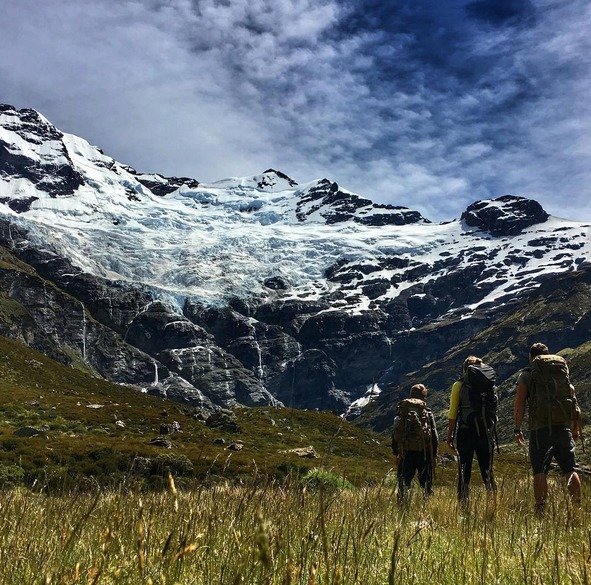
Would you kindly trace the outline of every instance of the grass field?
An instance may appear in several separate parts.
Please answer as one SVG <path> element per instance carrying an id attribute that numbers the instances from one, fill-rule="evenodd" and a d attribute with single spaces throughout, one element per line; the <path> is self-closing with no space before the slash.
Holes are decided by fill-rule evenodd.
<path id="1" fill-rule="evenodd" d="M 2 492 L 0 502 L 0 582 L 6 585 L 42 583 L 267 584 L 290 584 L 481 583 L 491 584 L 530 583 L 588 583 L 591 558 L 590 508 L 586 500 L 580 509 L 572 509 L 560 485 L 551 483 L 551 502 L 543 519 L 534 516 L 529 478 L 526 470 L 516 476 L 502 478 L 497 497 L 489 497 L 475 484 L 472 501 L 466 510 L 457 506 L 451 486 L 438 487 L 434 496 L 426 502 L 416 489 L 408 507 L 396 507 L 393 485 L 329 491 L 307 490 L 298 485 L 256 483 L 241 487 L 221 485 L 179 491 L 172 482 L 167 491 L 138 494 L 123 487 L 117 491 L 49 496 L 20 488 Z"/>
<path id="2" fill-rule="evenodd" d="M 495 464 L 499 490 L 496 497 L 486 497 L 475 469 L 471 506 L 459 509 L 454 494 L 455 463 L 437 469 L 435 496 L 425 502 L 416 489 L 408 507 L 397 507 L 388 437 L 368 432 L 327 413 L 265 408 L 237 410 L 240 434 L 206 427 L 190 406 L 170 403 L 96 378 L 57 363 L 24 346 L 0 336 L 0 581 L 0 585 L 59 584 L 90 584 L 301 585 L 449 583 L 500 584 L 580 584 L 591 582 L 591 509 L 584 490 L 582 508 L 573 509 L 554 475 L 551 487 L 551 503 L 544 518 L 534 516 L 528 464 L 523 450 L 505 445 Z M 179 420 L 183 432 L 172 436 L 173 449 L 157 448 L 148 442 L 158 434 L 161 423 Z M 333 489 L 320 490 L 302 482 L 311 468 L 320 468 L 333 478 Z M 319 458 L 305 460 L 289 452 L 291 448 L 313 445 Z M 44 429 L 41 437 L 20 437 L 14 432 L 26 425 Z M 148 471 L 139 475 L 132 470 L 138 458 L 152 462 Z M 242 440 L 244 449 L 232 453 L 226 446 L 234 440 Z M 590 455 L 579 452 L 579 460 L 588 465 Z M 167 483 L 167 471 L 175 477 Z"/>

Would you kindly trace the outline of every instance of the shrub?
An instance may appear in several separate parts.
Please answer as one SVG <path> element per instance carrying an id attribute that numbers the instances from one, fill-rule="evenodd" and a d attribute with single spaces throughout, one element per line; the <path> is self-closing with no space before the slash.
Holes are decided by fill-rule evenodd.
<path id="1" fill-rule="evenodd" d="M 6 487 L 18 485 L 22 484 L 25 476 L 25 470 L 17 464 L 13 464 L 11 465 L 0 465 L 0 487 Z"/>
<path id="2" fill-rule="evenodd" d="M 304 487 L 315 489 L 322 489 L 331 491 L 336 490 L 353 488 L 353 486 L 347 479 L 332 472 L 319 468 L 313 468 L 302 477 L 301 482 Z"/>
<path id="3" fill-rule="evenodd" d="M 184 476 L 191 475 L 193 471 L 193 465 L 190 459 L 183 454 L 163 454 L 158 456 L 153 460 L 152 473 L 160 475 L 165 475 L 169 472 L 176 476 Z"/>

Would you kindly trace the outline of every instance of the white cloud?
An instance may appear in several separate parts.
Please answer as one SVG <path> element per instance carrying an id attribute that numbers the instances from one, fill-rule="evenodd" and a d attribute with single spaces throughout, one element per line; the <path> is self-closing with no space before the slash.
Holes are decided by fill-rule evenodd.
<path id="1" fill-rule="evenodd" d="M 118 159 L 143 170 L 190 175 L 204 181 L 258 172 L 273 165 L 303 181 L 324 175 L 377 200 L 413 206 L 436 219 L 458 216 L 466 204 L 477 198 L 509 192 L 536 196 L 553 212 L 563 211 L 566 199 L 572 213 L 591 218 L 588 200 L 591 179 L 588 99 L 591 75 L 583 69 L 591 50 L 586 32 L 591 22 L 590 9 L 583 1 L 540 0 L 537 21 L 528 28 L 488 28 L 468 22 L 459 24 L 466 35 L 461 49 L 435 55 L 433 64 L 419 51 L 430 42 L 424 30 L 358 28 L 339 35 L 339 28 L 356 6 L 334 0 L 153 0 L 135 1 L 95 0 L 7 0 L 0 26 L 2 99 L 21 107 L 37 107 L 61 128 L 84 136 Z"/>

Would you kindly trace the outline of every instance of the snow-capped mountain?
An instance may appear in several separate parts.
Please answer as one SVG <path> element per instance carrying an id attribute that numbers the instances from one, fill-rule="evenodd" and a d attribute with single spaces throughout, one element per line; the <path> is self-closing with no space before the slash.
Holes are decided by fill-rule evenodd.
<path id="1" fill-rule="evenodd" d="M 436 225 L 409 208 L 374 203 L 325 178 L 300 185 L 284 173 L 270 169 L 259 175 L 204 184 L 194 179 L 141 173 L 112 159 L 81 138 L 60 132 L 38 112 L 0 105 L 0 243 L 19 258 L 33 265 L 40 276 L 80 302 L 85 328 L 74 345 L 88 366 L 114 379 L 142 384 L 161 373 L 151 388 L 161 391 L 165 383 L 169 394 L 218 404 L 283 402 L 297 406 L 343 408 L 361 395 L 392 362 L 406 360 L 409 332 L 454 322 L 455 338 L 463 331 L 480 327 L 554 274 L 575 270 L 591 259 L 590 225 L 551 217 L 535 201 L 511 195 L 474 203 L 456 220 Z M 136 379 L 113 371 L 113 357 L 95 355 L 96 339 L 107 331 L 119 336 L 122 344 L 142 353 L 147 371 Z M 445 343 L 408 363 L 410 368 L 445 351 Z M 34 319 L 38 322 L 49 317 L 41 311 Z"/>

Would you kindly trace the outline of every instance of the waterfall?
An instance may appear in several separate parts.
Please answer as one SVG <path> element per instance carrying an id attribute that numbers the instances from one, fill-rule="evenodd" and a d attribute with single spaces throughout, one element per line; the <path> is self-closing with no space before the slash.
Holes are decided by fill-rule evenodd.
<path id="1" fill-rule="evenodd" d="M 264 372 L 262 362 L 262 354 L 260 346 L 255 336 L 254 342 L 257 350 L 258 358 L 258 363 L 257 374 L 260 381 L 264 380 L 263 379 Z"/>
<path id="2" fill-rule="evenodd" d="M 154 370 L 154 380 L 152 385 L 155 386 L 157 386 L 159 382 L 158 371 L 158 366 L 156 360 L 153 360 Z"/>
<path id="3" fill-rule="evenodd" d="M 84 304 L 81 301 L 82 317 L 82 351 L 83 361 L 86 362 L 86 339 L 87 327 L 87 323 Z"/>

